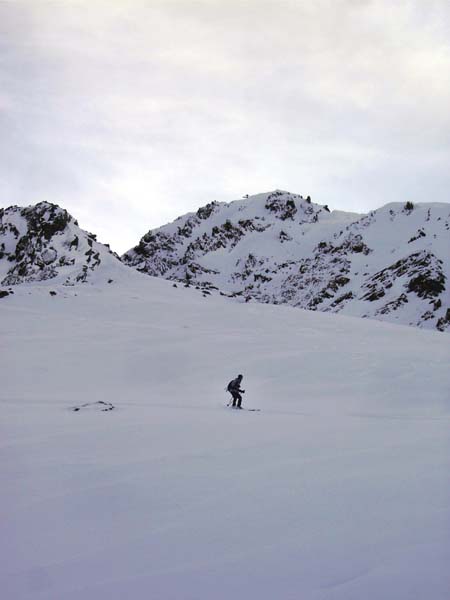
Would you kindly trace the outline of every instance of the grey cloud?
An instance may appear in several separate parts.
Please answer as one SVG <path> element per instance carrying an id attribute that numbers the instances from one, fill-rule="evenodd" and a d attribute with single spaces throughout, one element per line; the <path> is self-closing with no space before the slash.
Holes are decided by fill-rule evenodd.
<path id="1" fill-rule="evenodd" d="M 0 129 L 0 204 L 32 203 L 45 199 L 61 203 L 74 213 L 84 227 L 97 231 L 119 251 L 130 247 L 143 232 L 213 199 L 228 200 L 277 187 L 312 195 L 313 199 L 339 209 L 365 211 L 391 201 L 449 201 L 450 124 L 449 120 L 450 87 L 449 6 L 446 1 L 414 2 L 330 0 L 277 2 L 270 0 L 227 1 L 155 0 L 88 0 L 19 2 L 0 2 Z"/>

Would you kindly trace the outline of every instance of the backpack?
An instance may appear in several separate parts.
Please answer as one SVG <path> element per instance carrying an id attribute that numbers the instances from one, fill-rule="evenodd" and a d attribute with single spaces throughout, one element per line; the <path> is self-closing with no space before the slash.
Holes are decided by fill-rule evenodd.
<path id="1" fill-rule="evenodd" d="M 231 380 L 233 381 L 230 381 L 226 389 L 227 389 L 228 392 L 230 392 L 234 391 L 234 387 L 233 384 L 235 380 Z"/>

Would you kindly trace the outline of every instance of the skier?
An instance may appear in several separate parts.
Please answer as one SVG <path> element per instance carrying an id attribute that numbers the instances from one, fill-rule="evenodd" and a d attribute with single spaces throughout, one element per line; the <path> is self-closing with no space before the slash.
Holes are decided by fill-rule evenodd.
<path id="1" fill-rule="evenodd" d="M 240 395 L 246 391 L 239 388 L 243 378 L 243 374 L 240 374 L 228 384 L 227 389 L 232 395 L 232 407 L 235 408 L 241 409 L 242 396 Z"/>

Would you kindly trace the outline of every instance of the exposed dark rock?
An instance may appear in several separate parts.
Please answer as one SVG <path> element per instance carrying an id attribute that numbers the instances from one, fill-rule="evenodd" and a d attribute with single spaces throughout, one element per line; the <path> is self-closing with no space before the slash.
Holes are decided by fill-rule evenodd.
<path id="1" fill-rule="evenodd" d="M 103 401 L 99 401 L 95 402 L 90 402 L 77 406 L 70 408 L 74 412 L 89 410 L 95 410 L 103 412 L 107 412 L 112 410 L 116 407 L 111 403 Z"/>
<path id="2" fill-rule="evenodd" d="M 282 220 L 290 219 L 293 220 L 294 216 L 297 212 L 297 208 L 295 202 L 292 198 L 284 199 L 284 193 L 280 191 L 275 191 L 267 197 L 265 208 L 271 212 L 275 214 L 276 217 Z"/>
<path id="3" fill-rule="evenodd" d="M 436 328 L 440 331 L 445 331 L 450 328 L 450 308 L 446 311 L 445 316 L 444 316 L 439 319 L 436 325 Z"/>
<path id="4" fill-rule="evenodd" d="M 442 272 L 437 273 L 425 268 L 424 272 L 411 279 L 408 285 L 408 291 L 412 291 L 422 298 L 431 298 L 436 297 L 445 290 L 445 277 Z"/>
<path id="5" fill-rule="evenodd" d="M 292 241 L 292 237 L 282 230 L 279 235 L 280 242 L 283 243 L 287 241 Z"/>
<path id="6" fill-rule="evenodd" d="M 198 218 L 204 220 L 209 218 L 214 212 L 218 206 L 218 202 L 214 201 L 210 203 L 209 203 L 205 206 L 198 209 L 196 214 Z"/>
<path id="7" fill-rule="evenodd" d="M 378 309 L 375 314 L 378 315 L 384 315 L 395 311 L 403 305 L 407 303 L 408 301 L 406 294 L 401 294 L 398 298 L 385 304 L 382 308 Z"/>
<path id="8" fill-rule="evenodd" d="M 421 238 L 426 236 L 425 232 L 421 229 L 419 229 L 416 235 L 410 238 L 411 239 L 407 242 L 410 243 L 411 243 Z"/>

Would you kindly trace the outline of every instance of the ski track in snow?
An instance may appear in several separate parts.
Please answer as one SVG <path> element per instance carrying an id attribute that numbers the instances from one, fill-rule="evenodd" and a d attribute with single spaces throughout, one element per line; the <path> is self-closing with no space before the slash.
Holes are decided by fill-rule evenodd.
<path id="1" fill-rule="evenodd" d="M 14 296 L 3 301 L 0 314 L 1 356 L 0 446 L 3 458 L 0 468 L 2 531 L 0 546 L 0 589 L 5 600 L 121 600 L 125 597 L 194 600 L 224 599 L 293 600 L 447 600 L 450 587 L 449 554 L 450 488 L 448 478 L 450 402 L 450 348 L 448 335 L 359 319 L 263 305 L 240 305 L 221 298 L 203 299 L 191 290 L 175 289 L 167 282 L 137 275 L 127 277 L 126 285 L 88 286 L 71 289 L 49 285 L 17 286 Z M 239 372 L 244 372 L 245 404 L 262 412 L 233 411 L 225 406 L 229 398 L 223 387 Z M 101 401 L 113 403 L 115 409 L 105 412 L 90 409 L 73 412 L 72 407 Z M 49 299 L 48 289 L 57 289 L 57 296 Z"/>

